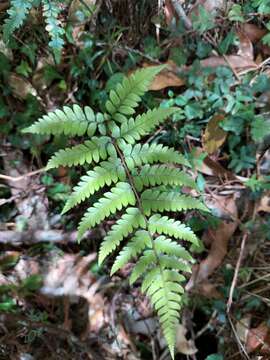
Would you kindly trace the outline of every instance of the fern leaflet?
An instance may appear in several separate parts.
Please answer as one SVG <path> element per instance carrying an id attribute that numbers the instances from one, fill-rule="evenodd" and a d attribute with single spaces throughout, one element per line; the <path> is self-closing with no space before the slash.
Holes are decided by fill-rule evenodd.
<path id="1" fill-rule="evenodd" d="M 24 129 L 23 132 L 35 133 L 45 135 L 58 135 L 63 134 L 70 137 L 86 135 L 91 136 L 95 134 L 97 128 L 97 124 L 103 121 L 103 117 L 102 114 L 96 116 L 93 111 L 89 106 L 86 106 L 83 111 L 79 105 L 73 105 L 73 108 L 65 106 L 62 110 L 57 110 L 49 113 L 45 115 L 34 124 L 28 128 Z"/>
<path id="2" fill-rule="evenodd" d="M 96 138 L 98 137 L 86 141 L 82 144 L 74 146 L 70 148 L 60 150 L 48 161 L 47 169 L 56 168 L 60 166 L 67 166 L 82 165 L 85 163 L 91 164 L 93 161 L 97 162 L 101 159 L 105 160 L 108 154 L 106 147 L 110 138 L 104 137 Z"/>
<path id="3" fill-rule="evenodd" d="M 133 192 L 129 184 L 125 182 L 120 182 L 109 192 L 105 193 L 103 197 L 96 203 L 91 207 L 87 211 L 79 225 L 78 234 L 80 239 L 86 231 L 102 221 L 106 217 L 116 212 L 116 210 L 121 210 L 123 206 L 131 205 L 135 205 L 135 197 Z"/>

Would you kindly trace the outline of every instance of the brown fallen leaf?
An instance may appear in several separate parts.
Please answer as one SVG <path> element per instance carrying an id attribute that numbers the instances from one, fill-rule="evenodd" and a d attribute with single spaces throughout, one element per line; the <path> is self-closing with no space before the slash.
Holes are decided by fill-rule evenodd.
<path id="1" fill-rule="evenodd" d="M 270 213 L 270 193 L 265 193 L 267 194 L 263 195 L 256 207 L 256 211 L 258 212 L 262 211 L 265 212 Z"/>
<path id="2" fill-rule="evenodd" d="M 202 140 L 204 149 L 208 154 L 212 154 L 218 150 L 224 143 L 227 137 L 227 132 L 222 129 L 219 125 L 219 124 L 223 119 L 224 121 L 224 115 L 222 114 L 216 114 L 211 118 L 206 127 Z"/>
<path id="3" fill-rule="evenodd" d="M 202 239 L 205 244 L 210 244 L 210 250 L 207 257 L 198 265 L 194 265 L 192 275 L 186 286 L 186 290 L 190 290 L 198 284 L 205 280 L 219 267 L 227 253 L 228 242 L 238 226 L 238 222 L 236 221 L 238 214 L 237 207 L 235 201 L 235 196 L 213 196 L 213 201 L 215 208 L 215 212 L 223 218 L 226 216 L 234 219 L 230 221 L 222 220 L 216 229 L 209 229 L 204 232 Z"/>
<path id="4" fill-rule="evenodd" d="M 173 62 L 169 60 L 165 64 L 168 66 L 158 74 L 155 77 L 149 89 L 152 90 L 159 90 L 163 89 L 167 87 L 177 87 L 185 85 L 185 81 L 179 77 L 176 73 L 177 73 L 177 67 L 174 62 Z M 154 66 L 146 63 L 144 63 L 143 66 L 144 67 Z"/>
<path id="5" fill-rule="evenodd" d="M 179 324 L 177 328 L 176 337 L 176 348 L 178 352 L 187 355 L 192 355 L 196 354 L 198 350 L 195 345 L 194 341 L 192 339 L 188 340 L 187 339 L 186 337 L 187 331 L 186 327 L 181 324 Z"/>
<path id="6" fill-rule="evenodd" d="M 228 66 L 232 67 L 235 71 L 252 70 L 256 70 L 259 66 L 252 60 L 239 55 L 227 55 L 225 61 L 225 58 L 217 56 L 213 56 L 206 59 L 200 61 L 201 65 L 204 67 L 213 67 L 224 66 Z"/>
<path id="7" fill-rule="evenodd" d="M 176 15 L 175 12 L 174 7 L 172 5 L 171 0 L 165 0 L 164 11 L 165 20 L 167 25 L 169 26 L 173 23 L 172 22 Z"/>
<path id="8" fill-rule="evenodd" d="M 30 94 L 35 97 L 37 96 L 37 92 L 36 90 L 31 84 L 28 80 L 14 73 L 11 73 L 8 80 L 9 85 L 11 88 L 14 96 L 20 99 L 24 100 Z"/>
<path id="9" fill-rule="evenodd" d="M 253 60 L 254 58 L 253 44 L 252 43 L 250 39 L 245 32 L 244 32 L 240 30 L 237 33 L 237 35 L 239 39 L 239 46 L 238 55 L 239 55 L 248 59 Z"/>
<path id="10" fill-rule="evenodd" d="M 267 30 L 266 29 L 262 29 L 255 25 L 250 23 L 244 23 L 246 24 L 242 24 L 241 29 L 242 32 L 249 38 L 252 43 L 255 43 L 261 40 L 261 39 L 267 32 Z"/>
<path id="11" fill-rule="evenodd" d="M 205 280 L 199 284 L 198 285 L 196 288 L 196 292 L 204 297 L 211 299 L 220 299 L 222 298 L 222 294 L 217 290 L 216 285 L 215 285 L 211 283 L 207 280 Z"/>
<path id="12" fill-rule="evenodd" d="M 251 353 L 255 351 L 259 351 L 260 353 L 269 354 L 270 354 L 270 330 L 268 325 L 264 322 L 262 322 L 258 327 L 249 329 L 247 337 L 246 345 L 246 349 L 248 353 Z"/>
<path id="13" fill-rule="evenodd" d="M 216 161 L 212 159 L 208 156 L 206 156 L 203 161 L 196 164 L 196 166 L 197 170 L 208 176 L 216 176 L 222 178 L 234 180 L 235 179 L 235 175 L 233 173 L 226 169 L 222 166 Z M 203 153 L 203 149 L 198 147 L 197 147 L 195 151 L 195 156 L 198 156 Z"/>
<path id="14" fill-rule="evenodd" d="M 197 0 L 196 2 L 191 8 L 188 15 L 190 16 L 188 17 L 192 17 L 192 14 L 198 16 L 199 12 L 199 6 L 201 6 L 207 11 L 212 14 L 217 12 L 217 10 L 221 10 L 225 8 L 225 1 L 223 0 Z"/>
<path id="15" fill-rule="evenodd" d="M 239 338 L 244 345 L 246 345 L 249 332 L 250 328 L 251 318 L 251 314 L 247 314 L 236 323 L 236 332 Z"/>

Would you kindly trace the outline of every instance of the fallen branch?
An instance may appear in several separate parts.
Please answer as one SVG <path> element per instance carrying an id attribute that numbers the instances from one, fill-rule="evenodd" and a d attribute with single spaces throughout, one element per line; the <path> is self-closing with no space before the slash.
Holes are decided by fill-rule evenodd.
<path id="1" fill-rule="evenodd" d="M 62 231 L 58 230 L 37 230 L 33 231 L 29 231 L 20 232 L 16 231 L 0 231 L 0 244 L 10 244 L 15 247 L 23 244 L 26 245 L 32 245 L 36 243 L 46 242 L 57 243 L 77 243 L 77 231 L 66 233 Z M 95 234 L 95 238 L 98 236 Z M 89 236 L 89 232 L 87 237 Z M 92 236 L 92 231 L 91 234 Z"/>

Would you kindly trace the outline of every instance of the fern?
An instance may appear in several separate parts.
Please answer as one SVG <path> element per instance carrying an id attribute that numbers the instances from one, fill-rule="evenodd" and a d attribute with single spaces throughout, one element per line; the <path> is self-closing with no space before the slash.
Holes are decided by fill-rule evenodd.
<path id="1" fill-rule="evenodd" d="M 54 54 L 56 62 L 59 63 L 60 61 L 61 53 L 64 43 L 63 36 L 65 32 L 61 25 L 59 18 L 60 12 L 61 10 L 59 0 L 11 0 L 10 7 L 7 11 L 8 17 L 5 21 L 3 28 L 3 37 L 5 42 L 8 42 L 11 36 L 16 30 L 22 26 L 29 13 L 33 7 L 39 7 L 42 3 L 43 14 L 46 24 L 46 29 L 51 39 L 49 44 Z"/>
<path id="2" fill-rule="evenodd" d="M 28 14 L 33 6 L 34 0 L 11 0 L 11 5 L 10 9 L 6 10 L 9 16 L 5 21 L 3 28 L 3 38 L 7 43 L 10 37 L 16 29 L 17 29 L 22 25 Z"/>
<path id="3" fill-rule="evenodd" d="M 101 243 L 99 254 L 99 265 L 124 242 L 124 246 L 117 255 L 111 270 L 111 275 L 136 258 L 137 260 L 130 276 L 130 284 L 142 278 L 142 290 L 150 299 L 158 314 L 163 332 L 172 356 L 174 355 L 175 335 L 184 288 L 180 285 L 185 279 L 186 273 L 191 272 L 193 258 L 183 245 L 185 241 L 198 245 L 198 239 L 192 230 L 184 224 L 172 217 L 172 213 L 190 210 L 208 211 L 201 200 L 182 194 L 178 189 L 184 186 L 196 189 L 196 184 L 186 171 L 180 170 L 177 166 L 190 166 L 184 156 L 174 149 L 155 143 L 135 143 L 148 134 L 156 127 L 177 111 L 177 108 L 155 108 L 133 118 L 129 116 L 134 114 L 135 110 L 154 77 L 163 67 L 156 67 L 137 71 L 111 91 L 106 106 L 107 113 L 95 115 L 89 107 L 81 108 L 77 105 L 50 112 L 24 131 L 48 135 L 89 136 L 82 143 L 57 152 L 48 162 L 48 169 L 60 166 L 73 166 L 87 164 L 91 167 L 75 187 L 64 207 L 63 214 L 86 199 L 91 202 L 79 224 L 78 230 L 79 238 L 88 230 L 102 223 L 105 218 L 115 215 L 119 211 L 123 212 L 108 232 Z M 92 195 L 98 191 L 102 194 L 97 200 L 93 200 Z M 169 213 L 161 215 L 164 211 Z"/>
<path id="4" fill-rule="evenodd" d="M 42 0 L 43 8 L 43 15 L 45 19 L 46 23 L 46 29 L 51 39 L 49 44 L 53 51 L 55 56 L 56 62 L 59 63 L 60 61 L 61 53 L 64 43 L 63 37 L 64 31 L 58 18 L 60 13 L 60 5 L 57 1 L 47 0 Z"/>

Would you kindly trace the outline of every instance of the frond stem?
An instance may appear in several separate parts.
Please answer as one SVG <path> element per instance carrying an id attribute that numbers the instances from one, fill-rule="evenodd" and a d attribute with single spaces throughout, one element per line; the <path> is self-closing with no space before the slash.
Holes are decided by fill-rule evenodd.
<path id="1" fill-rule="evenodd" d="M 152 248 L 154 252 L 156 259 L 157 264 L 159 268 L 163 284 L 164 289 L 165 287 L 165 281 L 162 268 L 160 261 L 151 232 L 149 230 L 149 224 L 148 220 L 145 215 L 140 197 L 136 189 L 133 178 L 130 172 L 126 163 L 125 158 L 117 144 L 115 140 L 113 139 L 112 138 L 112 142 L 120 158 L 128 179 L 133 191 L 136 198 L 138 207 L 144 219 L 149 237 L 150 237 Z M 169 300 L 167 297 L 167 293 L 165 292 L 166 299 L 167 303 Z"/>

